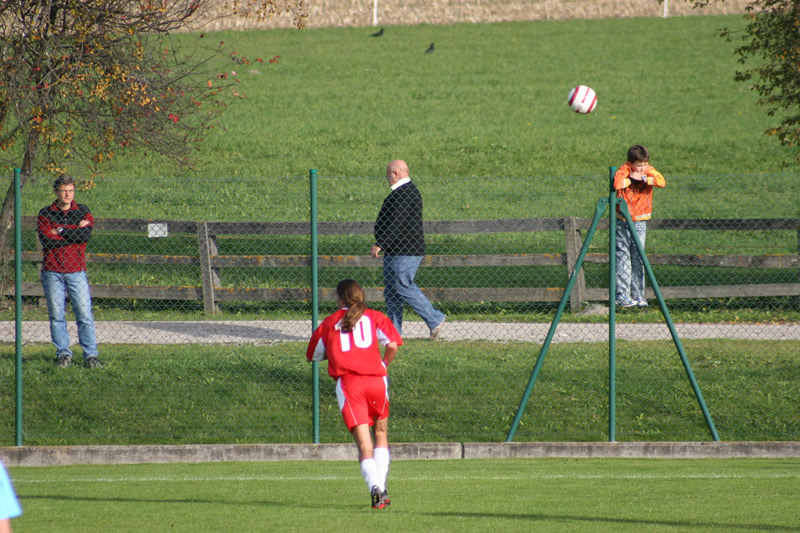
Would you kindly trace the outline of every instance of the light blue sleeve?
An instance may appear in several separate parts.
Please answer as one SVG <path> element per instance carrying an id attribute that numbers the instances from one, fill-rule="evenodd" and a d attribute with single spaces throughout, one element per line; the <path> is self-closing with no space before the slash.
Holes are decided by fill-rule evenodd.
<path id="1" fill-rule="evenodd" d="M 4 466 L 0 462 L 0 519 L 13 518 L 21 515 L 22 511 L 10 480 Z"/>

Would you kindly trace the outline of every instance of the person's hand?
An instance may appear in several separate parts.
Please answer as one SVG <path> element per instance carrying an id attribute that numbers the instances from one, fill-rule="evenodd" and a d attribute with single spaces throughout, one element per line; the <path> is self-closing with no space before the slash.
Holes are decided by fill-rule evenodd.
<path id="1" fill-rule="evenodd" d="M 381 248 L 377 245 L 373 245 L 370 252 L 370 255 L 375 258 L 379 257 L 379 252 L 380 254 Z"/>
<path id="2" fill-rule="evenodd" d="M 82 228 L 90 225 L 90 222 L 87 220 L 81 220 L 81 221 L 78 226 L 80 228 Z"/>

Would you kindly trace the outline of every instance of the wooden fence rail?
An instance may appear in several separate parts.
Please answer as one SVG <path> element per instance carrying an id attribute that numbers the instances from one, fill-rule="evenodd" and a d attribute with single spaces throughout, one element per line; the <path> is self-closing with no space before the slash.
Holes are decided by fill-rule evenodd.
<path id="1" fill-rule="evenodd" d="M 165 221 L 126 219 L 96 219 L 96 231 L 107 233 L 148 234 L 148 225 L 165 223 L 170 234 L 194 234 L 198 240 L 198 254 L 191 256 L 88 253 L 88 263 L 181 266 L 200 266 L 199 286 L 178 287 L 92 284 L 93 298 L 165 299 L 203 301 L 206 312 L 215 313 L 217 303 L 233 301 L 307 301 L 311 299 L 311 288 L 226 288 L 221 286 L 219 270 L 230 268 L 303 268 L 311 266 L 311 257 L 307 255 L 218 255 L 217 235 L 273 236 L 278 235 L 310 235 L 309 224 L 301 222 L 221 222 Z M 589 228 L 591 220 L 569 217 L 557 218 L 466 221 L 425 221 L 425 234 L 471 234 L 557 231 L 565 234 L 564 253 L 470 255 L 427 255 L 421 267 L 565 266 L 565 281 L 574 268 L 582 243 L 580 232 Z M 800 268 L 800 255 L 742 255 L 648 254 L 650 264 L 734 268 Z M 563 294 L 563 288 L 445 288 L 425 287 L 423 292 L 434 301 L 466 302 L 477 301 L 509 302 L 532 301 L 558 302 Z M 800 251 L 800 219 L 656 219 L 649 222 L 648 229 L 659 230 L 746 231 L 763 230 L 792 230 L 798 232 L 798 251 Z M 797 283 L 661 287 L 664 297 L 670 299 L 763 296 L 800 296 L 800 278 Z M 320 222 L 318 228 L 319 235 L 364 235 L 373 233 L 373 222 Z M 608 300 L 607 288 L 586 288 L 584 275 L 582 270 L 571 294 L 570 308 L 573 312 L 581 309 L 581 302 Z M 319 267 L 380 267 L 383 259 L 366 256 L 342 256 L 327 255 L 318 257 Z M 39 283 L 22 283 L 23 296 L 44 296 Z M 588 253 L 585 258 L 586 263 L 608 264 L 608 253 Z M 41 262 L 41 252 L 23 252 L 23 262 Z M 382 289 L 366 288 L 367 300 L 382 300 Z M 22 229 L 36 229 L 36 217 L 25 216 Z M 324 299 L 334 299 L 333 288 L 321 288 L 319 296 Z M 608 221 L 600 221 L 600 229 L 607 229 Z M 13 287 L 5 291 L 5 295 L 13 295 Z"/>

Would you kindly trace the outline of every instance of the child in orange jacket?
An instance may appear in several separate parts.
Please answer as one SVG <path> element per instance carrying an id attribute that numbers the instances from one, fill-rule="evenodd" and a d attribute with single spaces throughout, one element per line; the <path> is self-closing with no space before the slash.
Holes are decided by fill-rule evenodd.
<path id="1" fill-rule="evenodd" d="M 652 214 L 652 201 L 653 187 L 663 188 L 666 184 L 664 176 L 649 164 L 649 152 L 643 145 L 633 145 L 628 149 L 627 162 L 618 169 L 614 177 L 614 188 L 617 193 L 617 197 L 625 200 L 640 242 L 644 247 L 646 235 L 646 221 L 650 219 Z M 617 218 L 623 221 L 616 224 L 616 293 L 615 298 L 617 306 L 646 308 L 648 304 L 644 296 L 645 278 L 644 266 L 641 258 L 636 250 L 632 235 L 617 205 Z"/>

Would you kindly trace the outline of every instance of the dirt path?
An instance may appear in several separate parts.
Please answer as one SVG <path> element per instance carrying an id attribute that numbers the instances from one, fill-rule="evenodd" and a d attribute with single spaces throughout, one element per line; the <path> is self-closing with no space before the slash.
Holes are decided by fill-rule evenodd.
<path id="1" fill-rule="evenodd" d="M 271 344 L 279 342 L 308 340 L 311 332 L 311 321 L 102 321 L 96 323 L 98 343 L 114 344 Z M 540 323 L 447 322 L 441 337 L 441 341 L 483 340 L 499 342 L 522 341 L 542 343 L 545 339 L 551 324 Z M 675 325 L 681 339 L 696 339 L 715 338 L 761 340 L 800 340 L 800 324 L 718 324 L 685 323 Z M 552 339 L 553 343 L 576 342 L 600 342 L 608 339 L 608 324 L 562 323 L 558 327 Z M 670 339 L 671 335 L 666 324 L 624 324 L 616 324 L 616 338 L 624 340 L 649 340 Z M 23 343 L 50 343 L 48 322 L 44 321 L 30 321 L 23 324 Z M 404 338 L 428 338 L 428 329 L 420 322 L 407 322 L 404 326 Z M 0 325 L 0 342 L 14 343 L 15 335 L 14 322 L 4 320 Z M 77 332 L 73 322 L 69 327 L 72 337 L 77 340 Z"/>

